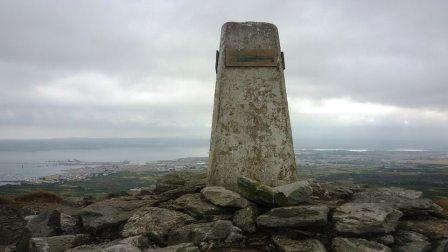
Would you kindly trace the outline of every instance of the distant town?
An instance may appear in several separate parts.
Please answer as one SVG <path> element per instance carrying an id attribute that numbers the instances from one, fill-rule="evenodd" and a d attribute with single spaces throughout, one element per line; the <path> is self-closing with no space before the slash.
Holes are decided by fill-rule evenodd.
<path id="1" fill-rule="evenodd" d="M 182 158 L 175 160 L 165 160 L 152 162 L 148 162 L 144 165 L 134 164 L 127 160 L 120 162 L 87 162 L 78 160 L 56 161 L 48 161 L 51 163 L 61 166 L 83 166 L 79 168 L 70 168 L 65 170 L 61 173 L 40 177 L 30 177 L 20 182 L 25 183 L 39 184 L 42 183 L 61 183 L 69 181 L 81 181 L 93 177 L 110 175 L 122 171 L 175 171 L 193 169 L 205 169 L 207 165 L 207 158 L 200 157 L 202 158 Z"/>
<path id="2" fill-rule="evenodd" d="M 299 178 L 304 179 L 312 179 L 323 182 L 337 181 L 347 183 L 358 183 L 376 186 L 396 186 L 423 191 L 428 197 L 436 198 L 448 196 L 448 152 L 400 150 L 392 151 L 377 151 L 355 150 L 316 149 L 314 150 L 297 150 L 296 155 Z M 90 162 L 78 160 L 56 161 L 48 161 L 54 164 L 67 167 L 62 173 L 46 176 L 26 179 L 19 182 L 20 185 L 1 186 L 0 193 L 14 193 L 20 191 L 39 188 L 52 189 L 71 188 L 85 194 L 85 191 L 75 188 L 89 186 L 100 191 L 110 190 L 110 184 L 114 183 L 116 188 L 121 190 L 138 186 L 145 186 L 159 173 L 188 170 L 193 171 L 204 171 L 207 167 L 208 157 L 189 157 L 172 160 L 163 160 L 134 165 L 131 161 L 113 162 Z M 104 188 L 100 185 L 98 181 L 104 184 Z"/>

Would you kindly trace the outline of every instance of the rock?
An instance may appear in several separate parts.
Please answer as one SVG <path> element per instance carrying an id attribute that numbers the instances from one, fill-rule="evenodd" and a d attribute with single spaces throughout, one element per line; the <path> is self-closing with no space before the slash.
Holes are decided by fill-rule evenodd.
<path id="1" fill-rule="evenodd" d="M 199 193 L 205 186 L 205 180 L 201 180 L 199 181 L 189 181 L 186 185 L 178 187 L 174 189 L 163 192 L 155 196 L 158 203 L 164 202 L 177 198 L 186 194 L 190 194 Z"/>
<path id="2" fill-rule="evenodd" d="M 165 192 L 179 188 L 185 186 L 191 185 L 197 183 L 201 183 L 205 185 L 205 177 L 206 177 L 205 173 L 199 172 L 171 172 L 162 176 L 157 179 L 156 186 L 154 190 L 155 193 L 160 193 Z"/>
<path id="3" fill-rule="evenodd" d="M 164 175 L 157 179 L 155 191 L 155 193 L 159 193 L 174 189 L 179 187 L 185 185 L 185 184 L 187 180 L 179 173 L 173 173 L 171 172 L 165 175 Z"/>
<path id="4" fill-rule="evenodd" d="M 45 237 L 57 235 L 61 233 L 61 213 L 56 210 L 50 210 L 43 212 L 30 220 L 25 227 L 31 232 L 32 237 Z"/>
<path id="5" fill-rule="evenodd" d="M 208 200 L 215 205 L 222 207 L 243 208 L 247 207 L 249 203 L 246 199 L 245 199 L 239 194 L 232 191 L 228 190 L 223 187 L 217 186 L 210 186 L 202 189 L 201 192 L 204 198 Z"/>
<path id="6" fill-rule="evenodd" d="M 419 233 L 410 231 L 409 231 L 400 230 L 395 233 L 396 241 L 397 244 L 405 244 L 410 242 L 419 241 L 427 241 L 427 237 Z"/>
<path id="7" fill-rule="evenodd" d="M 90 197 L 77 197 L 71 196 L 73 197 L 68 197 L 64 198 L 63 204 L 67 206 L 76 207 L 85 207 L 93 203 L 94 203 L 94 201 L 93 197 L 89 196 Z"/>
<path id="8" fill-rule="evenodd" d="M 388 247 L 382 244 L 373 241 L 369 241 L 364 239 L 346 238 L 334 238 L 332 242 L 332 245 L 334 252 L 349 252 L 347 251 L 354 252 L 392 252 L 392 250 Z"/>
<path id="9" fill-rule="evenodd" d="M 0 204 L 0 245 L 7 245 L 17 241 L 21 235 L 22 231 L 26 225 L 26 221 L 22 217 L 17 208 L 4 204 Z"/>
<path id="10" fill-rule="evenodd" d="M 364 190 L 364 187 L 361 185 L 350 183 L 342 183 L 332 182 L 322 183 L 313 182 L 311 185 L 313 189 L 313 194 L 321 198 L 323 198 L 335 200 L 339 199 L 345 201 L 351 199 L 354 193 L 359 192 Z"/>
<path id="11" fill-rule="evenodd" d="M 81 213 L 83 208 L 73 207 L 64 205 L 60 205 L 57 207 L 53 209 L 57 210 L 62 213 L 73 217 L 77 218 L 78 223 L 81 224 L 81 222 L 80 213 Z"/>
<path id="12" fill-rule="evenodd" d="M 432 251 L 433 252 L 448 252 L 448 239 L 444 239 L 436 242 Z"/>
<path id="13" fill-rule="evenodd" d="M 146 236 L 140 235 L 138 236 L 130 237 L 123 239 L 119 239 L 112 241 L 104 243 L 99 244 L 83 245 L 67 250 L 67 252 L 81 251 L 84 252 L 99 252 L 110 251 L 125 252 L 129 252 L 140 251 L 151 246 L 149 240 Z"/>
<path id="14" fill-rule="evenodd" d="M 300 203 L 309 201 L 311 194 L 312 196 L 313 190 L 308 181 L 298 181 L 296 182 L 276 187 L 273 189 L 284 194 L 286 200 L 286 204 L 289 205 L 296 205 Z"/>
<path id="15" fill-rule="evenodd" d="M 142 249 L 150 247 L 150 242 L 147 236 L 145 235 L 136 235 L 138 236 L 134 236 L 119 240 L 118 239 L 118 244 L 129 244 L 135 247 Z"/>
<path id="16" fill-rule="evenodd" d="M 30 243 L 30 251 L 35 252 L 54 252 L 65 251 L 68 249 L 87 243 L 89 240 L 89 236 L 84 234 L 77 234 L 75 235 L 67 235 L 47 237 L 39 237 L 31 238 Z"/>
<path id="17" fill-rule="evenodd" d="M 255 180 L 244 177 L 238 177 L 237 183 L 238 187 L 238 190 L 242 196 L 249 200 L 263 205 L 270 206 L 276 206 L 281 204 L 281 203 L 285 204 L 286 200 L 285 196 L 281 193 L 277 191 L 273 188 Z"/>
<path id="18" fill-rule="evenodd" d="M 151 195 L 155 193 L 155 191 L 156 185 L 152 185 L 147 187 L 134 188 L 129 190 L 131 195 L 134 195 L 135 197 L 139 197 L 147 195 Z"/>
<path id="19" fill-rule="evenodd" d="M 401 188 L 393 187 L 389 187 L 385 188 L 375 188 L 367 189 L 366 191 L 360 192 L 354 194 L 352 202 L 357 203 L 379 203 L 388 204 L 394 207 L 403 212 L 404 215 L 418 215 L 426 213 L 441 213 L 443 210 L 437 205 L 433 203 L 430 199 L 422 198 L 422 192 L 413 190 L 409 190 Z"/>
<path id="20" fill-rule="evenodd" d="M 257 223 L 259 226 L 272 227 L 296 227 L 309 226 L 311 225 L 315 226 L 319 226 L 327 224 L 327 218 L 329 209 L 326 206 L 323 205 L 319 206 L 305 206 L 283 207 L 271 209 L 270 211 L 265 214 L 261 215 L 257 218 Z"/>
<path id="21" fill-rule="evenodd" d="M 138 248 L 129 244 L 117 244 L 103 249 L 104 252 L 140 252 L 142 251 Z"/>
<path id="22" fill-rule="evenodd" d="M 180 243 L 191 242 L 197 245 L 205 246 L 209 245 L 213 245 L 214 247 L 218 247 L 230 245 L 239 245 L 244 239 L 241 233 L 241 229 L 238 228 L 232 225 L 232 222 L 228 221 L 219 220 L 214 222 L 200 223 L 190 224 L 180 228 L 171 231 L 167 237 L 166 244 L 175 244 Z"/>
<path id="23" fill-rule="evenodd" d="M 28 215 L 23 218 L 26 222 L 27 223 L 31 220 L 35 218 L 36 217 L 38 216 L 36 215 Z"/>
<path id="24" fill-rule="evenodd" d="M 316 239 L 295 240 L 282 236 L 273 236 L 272 240 L 276 248 L 279 252 L 325 252 L 327 251 L 323 244 L 320 241 Z"/>
<path id="25" fill-rule="evenodd" d="M 181 243 L 179 244 L 170 246 L 162 248 L 148 249 L 144 251 L 146 252 L 198 252 L 200 251 L 197 246 L 196 246 L 192 243 Z"/>
<path id="26" fill-rule="evenodd" d="M 125 225 L 122 232 L 122 236 L 126 237 L 138 235 L 142 234 L 151 236 L 155 238 L 160 241 L 171 229 L 175 229 L 185 225 L 193 222 L 194 218 L 186 214 L 180 212 L 162 208 L 152 207 L 145 207 L 138 210 L 134 215 L 130 217 L 128 221 Z"/>
<path id="27" fill-rule="evenodd" d="M 99 245 L 82 245 L 80 246 L 79 246 L 66 250 L 66 252 L 102 252 L 106 251 Z"/>
<path id="28" fill-rule="evenodd" d="M 373 203 L 346 203 L 336 208 L 332 218 L 335 222 L 335 230 L 340 233 L 353 234 L 363 234 L 370 233 L 374 234 L 383 233 L 389 233 L 395 230 L 402 213 L 394 208 L 388 205 Z"/>
<path id="29" fill-rule="evenodd" d="M 396 246 L 394 247 L 394 251 L 401 252 L 425 252 L 430 250 L 431 248 L 431 243 L 428 242 L 426 237 L 423 235 L 415 232 L 409 231 L 398 231 L 395 235 Z"/>
<path id="30" fill-rule="evenodd" d="M 233 224 L 238 227 L 242 229 L 244 231 L 250 233 L 252 233 L 256 231 L 256 218 L 258 213 L 257 209 L 253 206 L 250 206 L 243 209 L 236 211 L 234 216 L 233 217 Z"/>
<path id="31" fill-rule="evenodd" d="M 381 243 L 388 246 L 391 245 L 393 245 L 395 242 L 394 236 L 393 236 L 389 234 L 385 235 L 377 237 L 376 237 L 372 239 L 370 239 L 379 243 Z"/>
<path id="32" fill-rule="evenodd" d="M 61 234 L 61 213 L 56 210 L 47 210 L 33 218 L 28 222 L 26 226 L 23 230 L 19 239 L 18 238 L 17 247 L 18 251 L 29 251 L 30 244 L 29 242 L 31 238 L 36 237 L 43 237 L 56 236 Z"/>
<path id="33" fill-rule="evenodd" d="M 79 233 L 81 232 L 80 228 L 80 224 L 78 223 L 78 219 L 69 215 L 62 213 L 61 212 L 60 219 L 61 230 L 63 234 L 74 234 Z"/>
<path id="34" fill-rule="evenodd" d="M 7 246 L 0 245 L 0 251 L 5 252 L 16 252 L 16 246 L 13 244 L 11 244 Z"/>
<path id="35" fill-rule="evenodd" d="M 437 239 L 441 239 L 448 238 L 448 220 L 434 219 L 428 219 L 426 220 L 410 220 L 402 221 L 399 225 L 400 229 L 413 231 L 424 235 L 432 240 Z"/>
<path id="36" fill-rule="evenodd" d="M 206 216 L 205 220 L 207 220 L 209 222 L 220 220 L 228 220 L 232 221 L 233 217 L 233 215 L 231 214 L 220 214 L 216 215 Z"/>
<path id="37" fill-rule="evenodd" d="M 79 246 L 66 250 L 66 252 L 101 252 L 105 251 L 98 245 L 82 245 L 80 246 Z"/>
<path id="38" fill-rule="evenodd" d="M 194 217 L 199 219 L 203 218 L 206 219 L 213 215 L 217 215 L 225 212 L 225 210 L 206 201 L 201 198 L 201 194 L 197 193 L 198 194 L 186 194 L 176 199 L 160 204 L 160 207 L 166 208 L 179 211 L 183 211 Z"/>
<path id="39" fill-rule="evenodd" d="M 127 221 L 134 213 L 137 209 L 145 205 L 152 205 L 148 201 L 124 198 L 115 198 L 113 199 L 101 201 L 90 205 L 84 208 L 80 214 L 84 228 L 89 232 L 98 236 L 110 238 L 114 238 L 118 237 L 119 231 L 118 227 Z"/>

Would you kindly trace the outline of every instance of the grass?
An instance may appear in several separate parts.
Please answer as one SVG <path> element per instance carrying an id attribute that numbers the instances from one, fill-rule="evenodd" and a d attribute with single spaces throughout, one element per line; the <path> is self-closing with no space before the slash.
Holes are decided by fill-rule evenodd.
<path id="1" fill-rule="evenodd" d="M 29 214 L 33 214 L 41 211 L 41 210 L 61 204 L 63 202 L 63 198 L 56 194 L 51 192 L 40 190 L 29 192 L 18 196 L 14 196 L 0 195 L 0 205 L 5 205 L 12 208 L 17 209 L 22 209 L 22 210 L 26 208 Z"/>
<path id="2" fill-rule="evenodd" d="M 31 202 L 35 202 L 56 203 L 61 203 L 63 202 L 63 198 L 56 194 L 55 193 L 43 190 L 37 190 L 37 191 L 26 193 L 22 195 L 15 197 L 14 201 L 19 202 L 26 203 Z"/>
<path id="3" fill-rule="evenodd" d="M 439 199 L 434 201 L 436 204 L 443 208 L 445 212 L 448 212 L 448 198 L 444 199 Z"/>
<path id="4" fill-rule="evenodd" d="M 15 203 L 14 198 L 10 196 L 0 195 L 0 205 L 11 205 Z"/>

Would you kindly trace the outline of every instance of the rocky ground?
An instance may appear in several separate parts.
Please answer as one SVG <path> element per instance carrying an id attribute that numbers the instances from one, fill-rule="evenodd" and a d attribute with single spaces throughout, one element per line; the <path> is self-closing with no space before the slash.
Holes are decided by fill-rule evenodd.
<path id="1" fill-rule="evenodd" d="M 239 178 L 239 194 L 220 187 L 206 187 L 204 173 L 175 172 L 161 177 L 154 188 L 145 188 L 128 195 L 97 202 L 80 198 L 67 198 L 63 204 L 29 216 L 5 204 L 0 205 L 0 243 L 5 251 L 130 251 L 319 251 L 360 251 L 364 252 L 387 251 L 448 251 L 448 215 L 430 200 L 422 197 L 422 192 L 397 188 L 372 188 L 351 184 L 318 183 L 311 181 L 301 181 L 280 187 L 272 188 L 247 178 Z"/>

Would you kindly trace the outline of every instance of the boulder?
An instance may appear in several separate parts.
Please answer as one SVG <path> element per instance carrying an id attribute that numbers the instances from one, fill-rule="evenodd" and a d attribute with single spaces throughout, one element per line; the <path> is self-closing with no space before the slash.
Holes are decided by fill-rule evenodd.
<path id="1" fill-rule="evenodd" d="M 106 200 L 95 203 L 83 208 L 80 214 L 84 228 L 89 232 L 98 236 L 103 236 L 109 238 L 114 238 L 118 237 L 119 231 L 118 227 L 127 221 L 134 213 L 140 207 L 147 205 L 151 205 L 151 202 L 140 200 L 125 198 L 113 198 L 115 199 Z"/>
<path id="2" fill-rule="evenodd" d="M 26 225 L 26 229 L 30 232 L 32 237 L 45 237 L 57 235 L 61 233 L 61 213 L 56 210 L 48 210 L 43 212 L 30 220 Z"/>
<path id="3" fill-rule="evenodd" d="M 148 236 L 144 235 L 135 235 L 137 236 L 133 236 L 119 240 L 118 243 L 125 244 L 130 244 L 135 247 L 142 249 L 148 248 L 151 246 L 151 242 L 149 240 Z"/>
<path id="4" fill-rule="evenodd" d="M 263 205 L 270 206 L 277 206 L 285 203 L 286 199 L 284 195 L 273 188 L 255 180 L 249 178 L 243 177 L 238 177 L 237 183 L 239 192 L 242 196 L 249 200 Z"/>
<path id="5" fill-rule="evenodd" d="M 385 233 L 389 233 L 395 230 L 402 213 L 389 205 L 373 203 L 346 203 L 336 208 L 332 218 L 335 222 L 335 230 L 340 233 L 353 234 L 365 234 L 369 233 L 374 234 Z"/>
<path id="6" fill-rule="evenodd" d="M 151 195 L 153 199 L 155 197 L 158 203 L 160 203 L 175 199 L 186 194 L 191 194 L 198 193 L 205 187 L 205 183 L 204 179 L 199 181 L 190 181 L 185 185 L 178 187 L 175 188 L 171 190 L 165 191 L 155 196 Z"/>
<path id="7" fill-rule="evenodd" d="M 168 201 L 161 204 L 160 203 L 160 207 L 166 208 L 179 211 L 183 211 L 196 218 L 201 219 L 201 218 L 206 219 L 213 215 L 217 215 L 225 212 L 225 210 L 202 199 L 200 193 L 195 194 L 186 194 L 174 200 Z"/>
<path id="8" fill-rule="evenodd" d="M 405 230 L 413 231 L 424 235 L 432 240 L 437 239 L 444 239 L 448 238 L 448 220 L 434 219 L 429 219 L 425 220 L 409 220 L 403 221 L 399 224 L 399 228 Z"/>
<path id="9" fill-rule="evenodd" d="M 442 239 L 444 240 L 440 240 L 435 243 L 432 251 L 435 252 L 447 252 L 448 250 L 448 239 Z"/>
<path id="10" fill-rule="evenodd" d="M 141 249 L 143 249 L 147 248 L 151 246 L 151 243 L 149 239 L 146 235 L 139 235 L 135 236 L 129 237 L 115 241 L 116 242 L 119 244 L 129 244 L 135 247 L 137 247 Z"/>
<path id="11" fill-rule="evenodd" d="M 77 234 L 75 235 L 67 235 L 47 237 L 39 237 L 31 238 L 30 243 L 30 252 L 54 252 L 65 251 L 68 249 L 87 243 L 89 240 L 89 236 L 84 234 Z"/>
<path id="12" fill-rule="evenodd" d="M 317 226 L 327 225 L 327 218 L 329 210 L 327 206 L 322 205 L 320 206 L 301 206 L 285 207 L 275 208 L 264 214 L 259 216 L 257 219 L 257 224 L 260 226 L 270 227 L 274 228 L 281 227 L 290 227 Z"/>
<path id="13" fill-rule="evenodd" d="M 35 219 L 33 218 L 37 217 L 37 215 L 26 215 L 28 216 L 24 216 L 23 218 L 27 224 L 31 219 Z"/>
<path id="14" fill-rule="evenodd" d="M 284 236 L 274 236 L 273 235 L 272 240 L 278 252 L 325 252 L 327 251 L 325 247 L 319 240 L 315 239 L 295 240 L 288 238 Z"/>
<path id="15" fill-rule="evenodd" d="M 374 238 L 372 238 L 370 239 L 379 243 L 381 243 L 388 246 L 393 245 L 395 242 L 395 237 L 390 234 L 385 234 L 387 235 L 378 236 Z"/>
<path id="16" fill-rule="evenodd" d="M 392 250 L 388 247 L 382 244 L 373 241 L 369 241 L 364 239 L 346 238 L 341 238 L 337 237 L 339 238 L 334 238 L 332 241 L 332 247 L 334 251 L 335 252 L 349 252 L 347 251 L 354 252 L 392 252 Z"/>
<path id="17" fill-rule="evenodd" d="M 78 219 L 78 224 L 81 224 L 80 213 L 81 213 L 83 208 L 67 206 L 68 205 L 60 205 L 57 207 L 53 209 L 57 210 L 62 213 L 76 218 Z"/>
<path id="18" fill-rule="evenodd" d="M 296 182 L 280 186 L 274 187 L 274 191 L 275 190 L 283 194 L 286 199 L 286 202 L 284 202 L 284 205 L 296 205 L 300 203 L 309 201 L 311 194 L 312 196 L 313 190 L 308 181 L 296 181 Z"/>
<path id="19" fill-rule="evenodd" d="M 228 220 L 232 221 L 233 217 L 233 215 L 231 214 L 220 214 L 216 215 L 206 216 L 204 220 L 209 221 L 207 222 L 211 222 L 219 220 Z"/>
<path id="20" fill-rule="evenodd" d="M 142 251 L 138 248 L 129 244 L 116 244 L 118 245 L 113 245 L 103 249 L 104 252 L 140 252 Z"/>
<path id="21" fill-rule="evenodd" d="M 99 245 L 94 244 L 96 245 L 91 244 L 93 245 L 83 245 L 79 246 L 66 250 L 66 252 L 104 252 L 104 248 L 103 248 Z"/>
<path id="22" fill-rule="evenodd" d="M 56 210 L 48 210 L 41 213 L 35 217 L 29 220 L 26 226 L 23 230 L 20 237 L 17 242 L 17 251 L 29 251 L 30 245 L 30 239 L 34 237 L 43 237 L 56 236 L 62 234 L 61 227 L 61 213 Z"/>
<path id="23" fill-rule="evenodd" d="M 409 190 L 401 188 L 393 187 L 387 187 L 383 188 L 373 188 L 360 192 L 354 194 L 352 202 L 357 203 L 379 203 L 388 204 L 393 207 L 394 207 L 403 212 L 404 215 L 418 215 L 426 213 L 434 213 L 439 214 L 443 211 L 442 208 L 435 204 L 430 199 L 422 198 L 422 192 L 414 190 Z"/>
<path id="24" fill-rule="evenodd" d="M 430 250 L 431 248 L 431 244 L 425 236 L 421 234 L 415 232 L 409 231 L 405 231 L 399 230 L 401 231 L 396 232 L 395 237 L 396 244 L 394 248 L 394 251 L 401 252 L 425 252 Z"/>
<path id="25" fill-rule="evenodd" d="M 165 192 L 186 186 L 197 184 L 203 184 L 205 187 L 205 182 L 206 174 L 202 172 L 170 172 L 158 178 L 156 182 L 156 186 L 154 192 L 159 194 Z"/>
<path id="26" fill-rule="evenodd" d="M 81 251 L 84 252 L 102 252 L 106 251 L 113 252 L 113 251 L 120 252 L 129 252 L 140 251 L 149 248 L 151 245 L 148 238 L 142 235 L 130 237 L 123 239 L 119 239 L 104 243 L 87 245 L 83 245 L 67 250 L 67 252 Z"/>
<path id="27" fill-rule="evenodd" d="M 166 244 L 174 244 L 190 242 L 194 243 L 195 245 L 208 246 L 214 246 L 207 249 L 211 249 L 214 247 L 231 246 L 235 246 L 239 245 L 243 242 L 244 238 L 241 233 L 241 229 L 237 227 L 233 226 L 231 221 L 218 220 L 214 222 L 200 223 L 190 224 L 180 228 L 171 231 L 167 237 Z"/>
<path id="28" fill-rule="evenodd" d="M 11 244 L 7 246 L 1 245 L 0 246 L 0 251 L 5 252 L 16 252 L 16 246 L 13 244 Z"/>
<path id="29" fill-rule="evenodd" d="M 129 218 L 122 231 L 122 236 L 126 237 L 138 235 L 149 235 L 155 238 L 160 241 L 171 229 L 175 229 L 183 226 L 187 224 L 192 223 L 195 219 L 188 215 L 177 211 L 162 208 L 152 207 L 143 207 L 137 211 L 134 215 Z"/>
<path id="30" fill-rule="evenodd" d="M 81 232 L 80 227 L 80 223 L 79 223 L 77 218 L 71 216 L 61 212 L 60 219 L 61 230 L 63 234 L 76 234 Z"/>
<path id="31" fill-rule="evenodd" d="M 142 187 L 130 189 L 129 192 L 132 195 L 136 197 L 140 197 L 148 195 L 153 195 L 155 192 L 156 185 L 151 185 L 147 187 Z"/>
<path id="32" fill-rule="evenodd" d="M 67 206 L 74 207 L 85 207 L 93 203 L 94 203 L 94 201 L 93 197 L 89 196 L 90 197 L 80 197 L 70 196 L 72 197 L 68 197 L 64 198 L 63 204 Z"/>
<path id="33" fill-rule="evenodd" d="M 248 201 L 239 194 L 235 192 L 228 190 L 223 187 L 217 186 L 211 186 L 202 188 L 201 193 L 203 197 L 215 205 L 222 207 L 240 208 L 244 208 L 248 206 Z"/>
<path id="34" fill-rule="evenodd" d="M 242 229 L 244 231 L 250 233 L 252 233 L 256 231 L 256 219 L 258 212 L 255 206 L 250 206 L 243 209 L 236 211 L 233 217 L 233 224 L 238 227 Z"/>
<path id="35" fill-rule="evenodd" d="M 169 246 L 162 248 L 148 249 L 144 251 L 146 252 L 198 252 L 200 251 L 197 246 L 196 246 L 192 243 L 180 243 L 180 244 Z"/>
<path id="36" fill-rule="evenodd" d="M 164 175 L 157 179 L 156 184 L 156 186 L 154 190 L 155 193 L 159 193 L 175 189 L 176 188 L 183 186 L 187 182 L 186 178 L 179 173 L 175 172 L 171 172 Z"/>
<path id="37" fill-rule="evenodd" d="M 0 204 L 0 245 L 7 245 L 17 241 L 21 235 L 22 231 L 26 225 L 26 221 L 22 217 L 17 208 L 4 204 Z"/>

